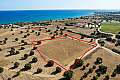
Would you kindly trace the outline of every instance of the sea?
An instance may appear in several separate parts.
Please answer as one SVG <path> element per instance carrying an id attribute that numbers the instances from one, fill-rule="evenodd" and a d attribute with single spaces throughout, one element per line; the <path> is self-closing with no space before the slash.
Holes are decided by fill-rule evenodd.
<path id="1" fill-rule="evenodd" d="M 12 24 L 18 22 L 35 22 L 49 20 L 59 20 L 67 18 L 74 18 L 84 16 L 95 14 L 93 13 L 97 11 L 95 10 L 16 10 L 16 11 L 14 10 L 12 11 L 0 11 L 0 24 Z"/>

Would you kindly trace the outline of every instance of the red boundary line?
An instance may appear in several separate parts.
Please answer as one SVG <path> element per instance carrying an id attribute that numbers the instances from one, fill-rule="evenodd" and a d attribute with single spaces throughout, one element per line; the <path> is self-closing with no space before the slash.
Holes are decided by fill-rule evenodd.
<path id="1" fill-rule="evenodd" d="M 75 37 L 76 36 L 71 36 L 67 34 L 64 34 L 64 35 L 74 39 L 76 39 L 82 42 L 92 45 L 93 47 L 87 49 L 81 57 L 80 59 L 82 59 L 84 57 L 85 53 L 86 53 L 98 45 L 94 42 L 91 42 L 83 40 L 80 39 Z M 49 58 L 45 55 L 44 54 L 44 53 L 37 49 L 36 50 L 44 60 L 46 63 L 47 61 L 44 56 L 46 56 L 49 60 Z M 56 64 L 61 67 L 65 70 L 68 70 L 65 68 L 57 62 L 54 60 L 53 60 L 55 64 Z M 54 40 L 50 38 L 49 39 L 39 40 L 40 41 L 52 40 Z M 32 45 L 34 45 L 34 48 L 35 46 L 34 42 L 38 42 L 36 41 L 32 41 Z M 54 38 L 54 39 L 59 38 L 64 37 L 62 36 L 58 37 Z M 35 29 L 35 28 L 34 27 L 34 29 Z M 94 45 L 93 46 L 93 44 L 94 44 Z"/>

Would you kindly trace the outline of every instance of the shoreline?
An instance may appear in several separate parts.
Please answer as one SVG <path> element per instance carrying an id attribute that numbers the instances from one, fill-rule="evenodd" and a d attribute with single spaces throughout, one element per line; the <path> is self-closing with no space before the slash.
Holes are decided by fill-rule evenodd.
<path id="1" fill-rule="evenodd" d="M 35 13 L 31 14 L 32 15 L 36 14 L 35 16 L 32 16 L 32 17 L 37 19 L 39 20 L 31 19 L 30 17 L 31 21 L 26 18 L 26 20 L 22 19 L 29 16 L 30 16 L 31 18 L 30 14 L 26 15 L 25 13 L 26 16 L 22 16 L 24 17 L 23 18 L 19 18 L 16 22 L 15 20 L 11 21 L 7 21 L 2 23 L 1 21 L 0 25 L 3 24 L 4 25 L 9 24 L 24 23 L 28 23 L 41 22 L 53 20 L 64 20 L 70 18 L 75 19 L 73 18 L 78 18 L 88 16 L 94 15 L 95 12 L 99 10 L 86 10 L 82 9 L 84 10 L 19 10 L 7 11 L 0 11 L 2 16 L 4 14 L 1 12 L 7 12 L 5 13 L 10 12 L 17 12 L 19 13 L 23 12 L 27 12 L 30 11 L 28 12 L 35 11 L 33 12 Z M 45 11 L 48 12 L 50 11 L 50 14 L 47 14 L 43 15 L 43 14 Z M 39 12 L 35 12 L 37 11 L 41 11 L 40 13 L 41 14 L 38 14 Z M 37 18 L 37 15 L 36 17 L 37 14 L 38 16 L 40 18 Z M 15 13 L 11 13 L 12 15 Z M 25 14 L 23 13 L 21 14 L 23 15 Z M 13 18 L 13 17 L 14 16 L 10 17 Z M 45 19 L 42 18 L 43 16 L 44 18 Z M 58 13 L 53 13 L 56 12 Z M 14 14 L 17 15 L 19 14 Z M 43 11 L 43 13 L 41 13 L 42 12 Z M 62 16 L 61 14 L 62 12 Z M 54 12 L 51 12 L 52 11 Z M 21 15 L 20 16 L 22 17 Z M 48 16 L 45 16 L 46 15 Z"/>

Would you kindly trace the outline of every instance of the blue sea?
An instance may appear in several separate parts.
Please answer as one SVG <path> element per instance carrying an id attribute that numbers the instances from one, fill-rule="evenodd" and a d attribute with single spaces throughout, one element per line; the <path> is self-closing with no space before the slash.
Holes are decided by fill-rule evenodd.
<path id="1" fill-rule="evenodd" d="M 77 17 L 89 15 L 93 14 L 95 11 L 96 10 L 20 10 L 20 11 L 18 10 L 16 11 L 0 11 L 0 24 L 6 24 L 20 22 L 34 22 L 48 20 L 56 20 L 68 18 L 72 18 Z"/>

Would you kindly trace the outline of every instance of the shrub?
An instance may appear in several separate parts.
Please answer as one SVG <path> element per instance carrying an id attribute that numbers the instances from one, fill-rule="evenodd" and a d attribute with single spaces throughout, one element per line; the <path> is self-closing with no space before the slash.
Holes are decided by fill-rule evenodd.
<path id="1" fill-rule="evenodd" d="M 86 66 L 83 66 L 81 70 L 83 70 L 81 71 L 85 70 Z"/>
<path id="2" fill-rule="evenodd" d="M 96 66 L 94 64 L 92 68 L 95 69 L 96 69 Z"/>
<path id="3" fill-rule="evenodd" d="M 24 59 L 27 59 L 29 55 L 28 54 L 24 54 Z"/>
<path id="4" fill-rule="evenodd" d="M 11 80 L 11 78 L 6 79 L 9 80 Z"/>
<path id="5" fill-rule="evenodd" d="M 1 74 L 4 70 L 1 66 L 0 68 L 0 72 Z"/>
<path id="6" fill-rule="evenodd" d="M 26 38 L 28 36 L 26 35 L 25 34 L 23 38 Z"/>
<path id="7" fill-rule="evenodd" d="M 33 50 L 36 50 L 37 48 L 38 47 L 33 47 L 32 51 Z"/>
<path id="8" fill-rule="evenodd" d="M 88 73 L 83 73 L 85 74 L 81 77 L 86 78 L 88 75 Z"/>
<path id="9" fill-rule="evenodd" d="M 54 61 L 53 60 L 49 60 L 47 64 L 46 63 L 45 67 L 52 67 L 54 65 Z"/>
<path id="10" fill-rule="evenodd" d="M 98 43 L 102 46 L 106 45 L 105 44 L 105 42 L 101 40 L 98 40 Z"/>
<path id="11" fill-rule="evenodd" d="M 34 57 L 31 62 L 34 63 L 38 61 L 36 57 Z"/>
<path id="12" fill-rule="evenodd" d="M 6 42 L 8 39 L 9 38 L 5 38 Z"/>
<path id="13" fill-rule="evenodd" d="M 110 76 L 109 78 L 109 74 L 108 76 L 107 74 L 103 80 L 109 80 Z"/>
<path id="14" fill-rule="evenodd" d="M 15 54 L 19 54 L 21 52 L 17 51 L 16 52 Z"/>
<path id="15" fill-rule="evenodd" d="M 105 74 L 107 70 L 107 67 L 102 64 L 103 65 L 99 65 L 99 67 L 96 71 L 96 73 Z"/>
<path id="16" fill-rule="evenodd" d="M 76 59 L 73 65 L 70 66 L 71 69 L 74 69 L 80 67 L 84 64 L 84 63 L 85 62 L 80 59 Z"/>
<path id="17" fill-rule="evenodd" d="M 86 66 L 87 67 L 91 64 L 89 63 L 87 63 Z"/>
<path id="18" fill-rule="evenodd" d="M 117 65 L 115 70 L 117 74 L 120 74 L 120 64 L 118 65 Z"/>
<path id="19" fill-rule="evenodd" d="M 22 32 L 24 31 L 20 31 L 20 34 L 24 33 Z"/>
<path id="20" fill-rule="evenodd" d="M 40 68 L 38 68 L 36 73 L 41 73 L 42 71 L 42 69 Z"/>
<path id="21" fill-rule="evenodd" d="M 37 45 L 41 44 L 41 41 L 37 41 Z"/>
<path id="22" fill-rule="evenodd" d="M 84 39 L 84 35 L 83 37 L 82 35 L 80 39 Z"/>
<path id="23" fill-rule="evenodd" d="M 26 48 L 22 47 L 21 46 L 20 50 L 24 50 Z"/>
<path id="24" fill-rule="evenodd" d="M 29 56 L 30 56 L 34 55 L 34 51 L 32 49 L 29 54 Z"/>
<path id="25" fill-rule="evenodd" d="M 56 67 L 56 72 L 59 73 L 61 72 L 61 68 L 60 67 Z"/>
<path id="26" fill-rule="evenodd" d="M 93 69 L 91 67 L 88 72 L 88 73 L 92 73 L 93 71 Z"/>
<path id="27" fill-rule="evenodd" d="M 95 64 L 101 64 L 102 62 L 102 58 L 101 57 L 97 57 L 96 62 L 95 60 Z"/>
<path id="28" fill-rule="evenodd" d="M 63 75 L 66 79 L 68 79 L 72 78 L 73 74 L 73 71 L 69 70 L 70 71 L 65 71 Z"/>
<path id="29" fill-rule="evenodd" d="M 32 34 L 34 31 L 35 30 L 32 30 Z"/>
<path id="30" fill-rule="evenodd" d="M 40 34 L 40 32 L 38 32 L 38 37 Z"/>
<path id="31" fill-rule="evenodd" d="M 106 41 L 110 41 L 111 43 L 112 39 L 111 37 L 107 37 L 106 40 Z"/>
<path id="32" fill-rule="evenodd" d="M 29 34 L 28 32 L 27 36 L 31 35 Z"/>
<path id="33" fill-rule="evenodd" d="M 114 70 L 111 76 L 112 77 L 116 77 L 116 72 Z"/>
<path id="34" fill-rule="evenodd" d="M 15 38 L 15 41 L 18 41 L 18 38 Z"/>
<path id="35" fill-rule="evenodd" d="M 93 79 L 91 80 L 98 80 L 98 76 L 93 76 Z"/>
<path id="36" fill-rule="evenodd" d="M 17 62 L 14 63 L 14 68 L 17 68 L 20 64 Z"/>
<path id="37" fill-rule="evenodd" d="M 31 69 L 31 65 L 32 64 L 28 63 L 26 64 L 25 64 L 24 68 L 27 70 Z"/>
<path id="38" fill-rule="evenodd" d="M 24 43 L 24 40 L 21 40 L 21 43 Z"/>
<path id="39" fill-rule="evenodd" d="M 10 30 L 13 31 L 13 29 Z"/>

